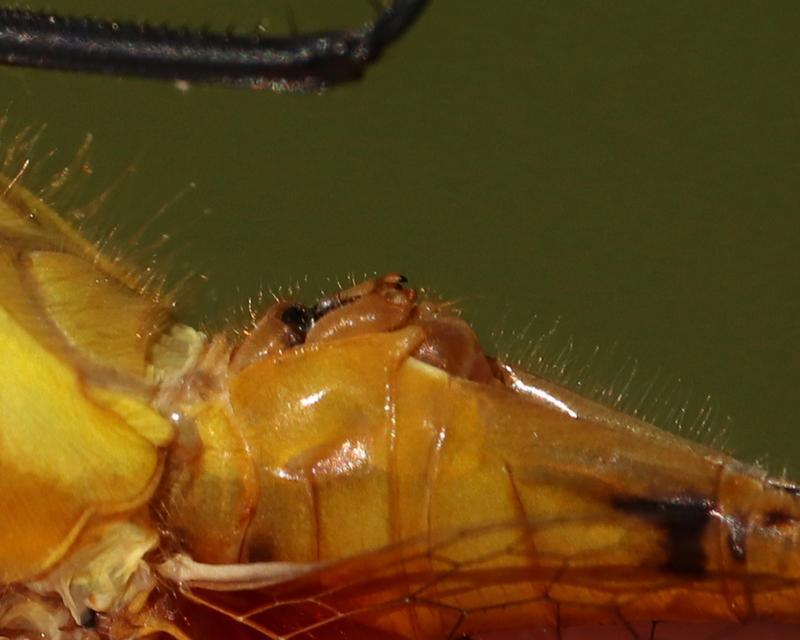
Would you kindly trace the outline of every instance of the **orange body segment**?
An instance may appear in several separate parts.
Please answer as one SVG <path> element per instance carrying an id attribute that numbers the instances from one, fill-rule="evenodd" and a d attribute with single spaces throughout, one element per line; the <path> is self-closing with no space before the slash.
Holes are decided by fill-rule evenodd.
<path id="1" fill-rule="evenodd" d="M 160 635 L 191 640 L 218 638 L 428 640 L 586 625 L 631 628 L 656 622 L 734 624 L 756 621 L 800 625 L 800 489 L 705 446 L 692 443 L 485 356 L 475 335 L 450 307 L 418 299 L 397 274 L 372 280 L 308 306 L 281 300 L 238 344 L 225 334 L 212 339 L 171 321 L 166 310 L 26 191 L 15 186 L 0 206 L 0 509 L 0 635 L 113 640 Z"/>

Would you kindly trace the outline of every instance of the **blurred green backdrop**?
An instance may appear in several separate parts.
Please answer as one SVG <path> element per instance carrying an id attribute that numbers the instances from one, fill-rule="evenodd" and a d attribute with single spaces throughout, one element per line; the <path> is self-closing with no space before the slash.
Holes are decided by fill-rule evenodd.
<path id="1" fill-rule="evenodd" d="M 800 474 L 798 425 L 800 234 L 800 81 L 800 4 L 793 2 L 570 2 L 437 0 L 416 27 L 362 83 L 320 95 L 287 96 L 199 86 L 182 93 L 169 84 L 16 70 L 0 70 L 0 88 L 13 130 L 46 122 L 42 151 L 54 146 L 67 163 L 88 131 L 93 134 L 92 177 L 77 196 L 88 199 L 135 166 L 100 214 L 100 226 L 120 225 L 116 240 L 121 247 L 149 219 L 146 238 L 171 235 L 161 257 L 173 281 L 195 271 L 182 308 L 189 318 L 217 327 L 260 288 L 275 288 L 300 280 L 309 299 L 337 278 L 392 270 L 461 302 L 490 344 L 519 355 L 531 341 L 560 325 L 544 350 L 546 363 L 572 344 L 572 377 L 589 386 L 609 386 L 633 358 L 639 365 L 627 395 L 663 423 L 672 421 L 665 404 L 696 414 L 708 393 L 720 415 L 732 418 L 723 444 L 748 460 L 765 454 L 773 471 Z M 250 29 L 260 22 L 283 32 L 289 10 L 300 27 L 336 26 L 371 14 L 366 2 L 320 0 L 139 2 L 74 0 L 29 6 L 114 18 Z M 526 328 L 528 338 L 515 341 L 510 334 Z M 156 220 L 156 211 L 176 199 Z"/>

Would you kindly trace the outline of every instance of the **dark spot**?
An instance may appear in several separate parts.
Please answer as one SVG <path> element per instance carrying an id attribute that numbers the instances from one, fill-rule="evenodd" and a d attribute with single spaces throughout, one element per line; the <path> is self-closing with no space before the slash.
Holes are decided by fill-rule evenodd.
<path id="1" fill-rule="evenodd" d="M 296 333 L 304 337 L 314 322 L 314 316 L 312 310 L 305 306 L 300 304 L 294 304 L 284 310 L 279 319 Z"/>
<path id="2" fill-rule="evenodd" d="M 79 623 L 82 628 L 92 629 L 96 627 L 98 615 L 96 611 L 87 607 L 81 614 Z"/>
<path id="3" fill-rule="evenodd" d="M 728 547 L 734 560 L 738 562 L 743 562 L 746 557 L 746 528 L 740 517 L 727 517 L 726 521 L 728 528 L 728 538 L 727 536 Z"/>
<path id="4" fill-rule="evenodd" d="M 782 491 L 787 493 L 793 496 L 800 496 L 800 486 L 794 484 L 787 481 L 771 480 L 767 480 L 767 484 L 770 488 Z"/>
<path id="5" fill-rule="evenodd" d="M 790 515 L 781 511 L 770 511 L 765 513 L 763 519 L 763 525 L 766 527 L 779 527 L 784 526 L 796 519 Z"/>
<path id="6" fill-rule="evenodd" d="M 703 535 L 712 515 L 713 504 L 709 499 L 693 496 L 675 496 L 658 499 L 631 497 L 620 497 L 613 500 L 613 506 L 624 513 L 638 518 L 664 530 L 666 559 L 663 565 L 664 569 L 676 574 L 693 577 L 702 577 L 706 570 L 706 555 L 703 545 Z"/>

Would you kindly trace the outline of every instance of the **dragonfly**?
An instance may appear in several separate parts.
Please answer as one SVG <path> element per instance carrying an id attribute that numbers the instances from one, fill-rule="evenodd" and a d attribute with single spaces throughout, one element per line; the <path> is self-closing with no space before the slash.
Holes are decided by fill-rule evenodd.
<path id="1" fill-rule="evenodd" d="M 576 395 L 489 355 L 452 306 L 424 299 L 397 274 L 376 278 L 313 302 L 280 300 L 244 329 L 245 337 L 208 336 L 171 318 L 170 304 L 145 288 L 130 268 L 102 253 L 22 185 L 25 173 L 9 175 L 3 185 L 3 337 L 2 510 L 11 526 L 2 528 L 0 628 L 7 636 L 219 638 L 595 638 L 606 632 L 622 638 L 719 637 L 795 637 L 798 597 L 794 541 L 798 487 Z M 310 86 L 328 83 L 323 73 Z"/>

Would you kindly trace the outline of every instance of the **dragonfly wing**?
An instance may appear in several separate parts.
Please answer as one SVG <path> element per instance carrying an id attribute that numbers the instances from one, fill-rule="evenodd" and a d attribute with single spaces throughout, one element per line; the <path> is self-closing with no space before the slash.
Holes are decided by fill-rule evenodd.
<path id="1" fill-rule="evenodd" d="M 596 571 L 565 566 L 534 570 L 530 554 L 531 528 L 515 524 L 474 529 L 431 543 L 421 541 L 395 545 L 314 570 L 287 581 L 256 587 L 258 581 L 271 580 L 268 562 L 263 576 L 253 576 L 253 585 L 231 590 L 229 581 L 221 580 L 218 587 L 206 581 L 187 581 L 173 589 L 162 589 L 147 616 L 167 611 L 171 621 L 191 640 L 210 640 L 214 638 L 323 640 L 345 638 L 349 640 L 442 640 L 453 638 L 496 640 L 538 639 L 581 640 L 648 638 L 667 640 L 752 638 L 750 629 L 772 630 L 779 639 L 784 633 L 800 631 L 796 625 L 759 623 L 752 627 L 735 620 L 722 579 L 693 584 L 681 578 L 621 568 L 599 588 Z M 641 608 L 656 609 L 667 605 L 673 615 L 698 618 L 697 624 L 655 622 L 633 618 Z M 719 621 L 703 622 L 715 614 Z"/>

